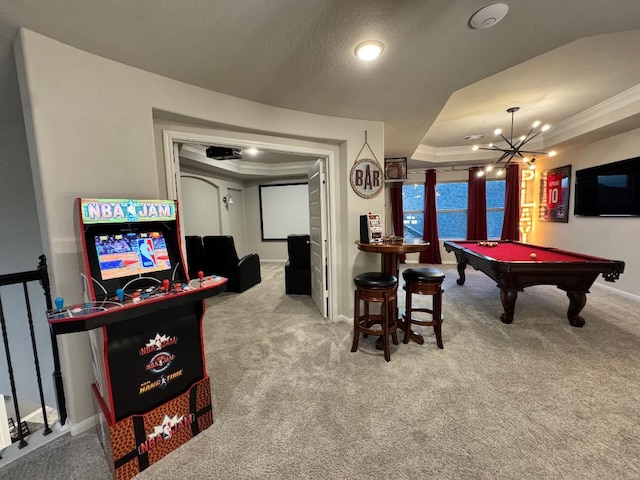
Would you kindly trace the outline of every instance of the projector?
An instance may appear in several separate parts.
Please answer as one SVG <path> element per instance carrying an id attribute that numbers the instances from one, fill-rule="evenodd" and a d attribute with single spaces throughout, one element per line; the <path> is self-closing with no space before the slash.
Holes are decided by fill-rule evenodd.
<path id="1" fill-rule="evenodd" d="M 211 146 L 206 149 L 206 156 L 217 160 L 242 159 L 242 150 L 238 148 L 219 147 L 215 146 Z"/>

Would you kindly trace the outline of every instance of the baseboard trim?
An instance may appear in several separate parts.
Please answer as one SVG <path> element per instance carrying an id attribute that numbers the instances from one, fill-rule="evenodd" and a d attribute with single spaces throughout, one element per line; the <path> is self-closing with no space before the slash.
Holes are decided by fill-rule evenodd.
<path id="1" fill-rule="evenodd" d="M 593 285 L 604 289 L 608 289 L 621 295 L 631 300 L 640 301 L 640 296 L 620 289 L 612 285 L 607 284 L 603 283 L 605 281 L 600 276 L 594 283 Z"/>
<path id="2" fill-rule="evenodd" d="M 72 436 L 78 435 L 92 429 L 96 428 L 98 418 L 96 414 L 93 416 L 88 418 L 78 423 L 69 426 L 69 430 Z"/>

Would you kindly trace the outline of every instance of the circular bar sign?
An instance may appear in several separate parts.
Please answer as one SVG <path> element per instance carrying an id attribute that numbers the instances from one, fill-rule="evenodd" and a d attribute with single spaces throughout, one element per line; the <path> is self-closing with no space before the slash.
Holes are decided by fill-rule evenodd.
<path id="1" fill-rule="evenodd" d="M 350 182 L 353 189 L 359 196 L 366 199 L 375 197 L 382 189 L 383 185 L 383 181 L 382 168 L 376 160 L 372 159 L 360 159 L 355 162 L 351 169 L 350 176 Z"/>

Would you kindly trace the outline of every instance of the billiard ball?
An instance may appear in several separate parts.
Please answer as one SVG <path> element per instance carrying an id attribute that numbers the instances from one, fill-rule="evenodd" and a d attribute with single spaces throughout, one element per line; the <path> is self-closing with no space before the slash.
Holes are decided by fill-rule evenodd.
<path id="1" fill-rule="evenodd" d="M 532 259 L 536 259 L 537 258 L 537 254 L 535 253 L 531 253 L 530 256 Z"/>

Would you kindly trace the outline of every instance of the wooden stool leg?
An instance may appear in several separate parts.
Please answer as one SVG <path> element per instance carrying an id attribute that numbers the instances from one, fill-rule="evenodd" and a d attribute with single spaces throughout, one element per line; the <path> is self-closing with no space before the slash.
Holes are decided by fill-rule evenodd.
<path id="1" fill-rule="evenodd" d="M 406 285 L 405 315 L 404 323 L 405 331 L 403 339 L 403 343 L 407 344 L 409 341 L 411 333 L 411 321 L 413 312 L 412 311 L 412 296 L 411 292 L 410 285 Z"/>
<path id="2" fill-rule="evenodd" d="M 387 301 L 388 308 L 389 312 L 388 311 L 389 319 L 389 328 L 393 327 L 394 323 L 398 324 L 397 323 L 397 307 L 394 312 L 394 302 Z M 397 328 L 392 331 L 391 335 L 394 345 L 399 345 L 397 334 Z"/>
<path id="3" fill-rule="evenodd" d="M 397 332 L 398 331 L 394 330 L 391 335 L 392 339 L 394 345 L 399 345 L 397 334 Z M 392 317 L 390 321 L 392 322 L 397 321 Z"/>
<path id="4" fill-rule="evenodd" d="M 383 335 L 384 357 L 387 362 L 391 361 L 390 360 L 389 329 L 390 316 L 389 311 L 390 310 L 389 305 L 388 294 L 384 293 L 385 301 L 384 299 L 383 317 Z"/>
<path id="5" fill-rule="evenodd" d="M 364 301 L 364 326 L 369 329 L 372 324 L 370 320 L 371 319 L 370 312 L 370 306 L 368 301 Z M 363 338 L 368 338 L 368 334 L 367 333 L 363 333 Z"/>
<path id="6" fill-rule="evenodd" d="M 359 341 L 359 336 L 360 336 L 358 328 L 358 324 L 360 320 L 360 302 L 357 290 L 354 290 L 354 324 L 353 341 L 352 345 L 351 352 L 356 352 L 358 347 Z"/>
<path id="7" fill-rule="evenodd" d="M 443 349 L 442 332 L 441 326 L 442 320 L 442 294 L 441 292 L 433 297 L 433 311 L 434 329 L 438 348 Z"/>

